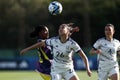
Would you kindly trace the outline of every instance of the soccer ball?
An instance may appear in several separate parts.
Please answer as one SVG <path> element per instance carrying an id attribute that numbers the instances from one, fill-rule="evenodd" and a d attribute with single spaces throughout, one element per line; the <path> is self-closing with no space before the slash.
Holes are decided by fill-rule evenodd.
<path id="1" fill-rule="evenodd" d="M 56 15 L 61 13 L 63 8 L 60 2 L 56 1 L 54 1 L 50 3 L 48 7 L 49 12 L 53 15 Z"/>

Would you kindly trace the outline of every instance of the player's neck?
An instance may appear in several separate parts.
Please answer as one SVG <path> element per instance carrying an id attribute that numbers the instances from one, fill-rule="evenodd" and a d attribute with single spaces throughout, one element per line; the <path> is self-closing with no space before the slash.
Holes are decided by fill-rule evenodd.
<path id="1" fill-rule="evenodd" d="M 68 41 L 69 37 L 63 36 L 61 37 L 60 38 L 61 43 L 66 43 L 64 42 Z"/>
<path id="2" fill-rule="evenodd" d="M 106 38 L 108 41 L 112 41 L 113 39 L 113 37 L 106 37 Z"/>

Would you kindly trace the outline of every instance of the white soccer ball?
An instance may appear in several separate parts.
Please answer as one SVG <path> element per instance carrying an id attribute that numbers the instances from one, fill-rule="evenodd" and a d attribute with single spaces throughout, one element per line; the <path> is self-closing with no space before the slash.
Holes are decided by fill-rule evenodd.
<path id="1" fill-rule="evenodd" d="M 56 1 L 54 1 L 50 3 L 48 7 L 49 12 L 53 15 L 56 15 L 61 13 L 63 8 L 60 2 Z"/>

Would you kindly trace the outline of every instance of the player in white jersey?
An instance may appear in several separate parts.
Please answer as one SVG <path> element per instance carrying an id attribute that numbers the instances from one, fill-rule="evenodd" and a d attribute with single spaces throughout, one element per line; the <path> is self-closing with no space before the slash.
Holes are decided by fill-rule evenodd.
<path id="1" fill-rule="evenodd" d="M 73 66 L 73 62 L 72 57 L 73 53 L 78 53 L 81 57 L 85 63 L 88 75 L 89 76 L 91 76 L 91 72 L 89 66 L 88 60 L 85 54 L 80 47 L 75 41 L 70 38 L 70 36 L 73 30 L 70 26 L 72 25 L 67 24 L 63 24 L 61 25 L 60 25 L 59 29 L 58 33 L 59 31 L 59 36 L 57 37 L 52 38 L 48 39 L 44 42 L 40 42 L 33 45 L 27 48 L 22 50 L 21 53 L 23 53 L 31 49 L 33 49 L 39 47 L 48 45 L 52 47 L 51 48 L 53 55 L 53 60 L 51 68 L 51 72 L 52 80 L 63 80 L 61 79 L 68 80 L 79 80 L 78 76 L 77 76 Z"/>
<path id="2" fill-rule="evenodd" d="M 114 25 L 110 24 L 107 24 L 105 27 L 105 37 L 99 39 L 94 43 L 93 47 L 90 52 L 91 54 L 96 53 L 98 54 L 98 79 L 101 80 L 107 80 L 109 78 L 112 80 L 119 80 L 119 66 L 117 60 L 117 53 L 119 53 L 120 55 L 120 44 L 119 40 L 118 40 L 114 38 L 113 37 L 115 31 L 114 29 Z"/>

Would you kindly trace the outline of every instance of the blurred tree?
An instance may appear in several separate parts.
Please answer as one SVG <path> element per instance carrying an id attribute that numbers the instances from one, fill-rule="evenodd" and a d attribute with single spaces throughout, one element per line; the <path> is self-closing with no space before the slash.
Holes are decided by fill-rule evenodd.
<path id="1" fill-rule="evenodd" d="M 90 13 L 91 17 L 91 31 L 92 39 L 91 43 L 95 41 L 98 37 L 100 37 L 104 36 L 104 30 L 103 32 L 105 24 L 110 23 L 114 24 L 116 29 L 116 32 L 115 37 L 119 39 L 120 39 L 119 34 L 119 29 L 118 29 L 120 25 L 119 22 L 120 24 L 120 18 L 119 20 L 118 14 L 120 14 L 120 9 L 119 11 L 120 5 L 120 1 L 118 0 L 109 0 L 111 1 L 107 0 L 92 0 L 90 1 L 91 11 Z"/>
<path id="2" fill-rule="evenodd" d="M 89 0 L 83 0 L 84 6 L 84 11 L 83 15 L 84 25 L 83 37 L 84 39 L 84 46 L 90 46 L 91 44 L 91 38 L 90 25 L 90 9 Z M 87 33 L 87 34 L 86 35 L 86 33 Z"/>
<path id="3" fill-rule="evenodd" d="M 106 23 L 112 23 L 115 25 L 116 31 L 115 37 L 119 38 L 119 31 L 120 21 L 119 17 L 120 11 L 120 1 L 118 0 L 56 0 L 59 1 L 63 6 L 63 12 L 59 15 L 54 16 L 49 13 L 48 10 L 48 6 L 51 1 L 55 1 L 53 0 L 0 0 L 0 38 L 1 36 L 0 43 L 0 48 L 20 48 L 31 44 L 35 42 L 31 40 L 30 41 L 29 34 L 33 28 L 34 27 L 40 24 L 43 24 L 49 27 L 50 31 L 50 35 L 56 35 L 58 31 L 57 32 L 58 26 L 62 23 L 67 23 L 71 22 L 75 23 L 75 26 L 79 26 L 80 28 L 80 32 L 77 34 L 73 34 L 72 37 L 83 47 L 87 47 L 91 45 L 97 38 L 103 36 L 104 34 L 103 28 Z"/>

